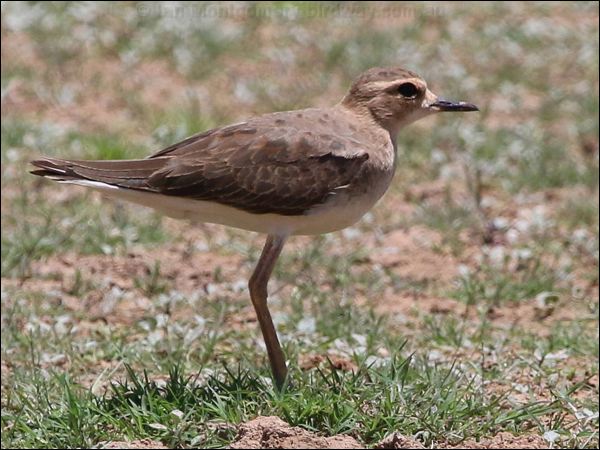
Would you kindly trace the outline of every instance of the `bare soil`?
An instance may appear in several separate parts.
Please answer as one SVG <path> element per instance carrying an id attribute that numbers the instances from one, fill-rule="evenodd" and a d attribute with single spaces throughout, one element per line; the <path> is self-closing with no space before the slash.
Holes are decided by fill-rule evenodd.
<path id="1" fill-rule="evenodd" d="M 448 446 L 441 445 L 437 448 L 468 449 L 540 449 L 549 448 L 548 444 L 541 435 L 525 435 L 515 436 L 508 432 L 502 432 L 491 438 L 484 438 L 478 441 L 471 439 L 466 440 L 458 445 Z"/>
<path id="2" fill-rule="evenodd" d="M 236 449 L 282 449 L 286 448 L 293 449 L 353 449 L 364 448 L 361 444 L 352 437 L 342 435 L 330 437 L 323 437 L 298 427 L 292 427 L 278 417 L 272 416 L 258 417 L 240 426 L 236 440 L 231 444 L 229 448 Z"/>
<path id="3" fill-rule="evenodd" d="M 281 449 L 286 448 L 295 449 L 330 448 L 341 449 L 364 448 L 357 440 L 350 436 L 340 435 L 329 437 L 324 437 L 298 427 L 293 427 L 277 417 L 271 416 L 260 416 L 239 426 L 238 436 L 229 448 L 236 449 Z M 506 448 L 535 449 L 547 448 L 549 444 L 540 436 L 531 434 L 527 435 L 515 436 L 507 432 L 502 432 L 490 438 L 485 438 L 478 441 L 470 439 L 458 444 L 439 443 L 433 448 L 466 449 Z M 422 443 L 411 437 L 396 433 L 391 433 L 372 447 L 376 449 L 420 449 L 425 448 Z"/>
<path id="4" fill-rule="evenodd" d="M 162 443 L 148 439 L 140 439 L 142 440 L 126 441 L 111 441 L 99 443 L 95 448 L 102 449 L 168 449 L 169 447 L 164 446 Z"/>

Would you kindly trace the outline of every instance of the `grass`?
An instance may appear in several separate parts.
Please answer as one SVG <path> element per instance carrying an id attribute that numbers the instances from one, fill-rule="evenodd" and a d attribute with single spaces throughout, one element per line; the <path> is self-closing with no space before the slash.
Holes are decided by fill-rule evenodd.
<path id="1" fill-rule="evenodd" d="M 499 271 L 497 266 L 486 265 L 481 268 L 479 272 L 467 275 L 457 280 L 457 288 L 449 295 L 470 305 L 477 304 L 489 304 L 489 306 L 499 306 L 508 302 L 526 301 L 541 294 L 552 293 L 557 289 L 557 281 L 554 274 L 541 264 L 539 258 L 520 263 L 520 268 L 509 275 L 508 271 Z"/>
<path id="2" fill-rule="evenodd" d="M 259 415 L 272 415 L 321 435 L 348 434 L 370 448 L 391 432 L 399 432 L 435 449 L 457 444 L 468 448 L 509 431 L 518 439 L 539 439 L 555 448 L 598 448 L 598 5 L 594 2 L 539 4 L 494 2 L 469 6 L 446 3 L 433 11 L 425 5 L 336 3 L 286 2 L 256 5 L 241 2 L 235 12 L 216 4 L 171 5 L 44 2 L 5 4 L 2 9 L 2 347 L 2 448 L 87 448 L 103 442 L 149 438 L 173 448 L 225 447 L 235 439 L 238 425 Z M 400 135 L 396 181 L 375 210 L 352 228 L 321 237 L 290 239 L 275 271 L 268 299 L 290 364 L 291 386 L 279 393 L 272 386 L 265 353 L 246 291 L 247 279 L 260 253 L 261 238 L 212 225 L 189 227 L 136 207 L 103 201 L 97 193 L 56 185 L 28 175 L 28 161 L 42 154 L 56 157 L 110 159 L 139 158 L 197 132 L 275 110 L 327 105 L 337 103 L 356 74 L 371 66 L 400 64 L 424 75 L 434 93 L 480 105 L 480 115 L 445 116 L 420 122 Z"/>
<path id="3" fill-rule="evenodd" d="M 405 341 L 386 342 L 385 322 L 378 327 L 364 323 L 368 345 L 364 353 L 350 356 L 358 368 L 353 372 L 340 371 L 327 364 L 309 371 L 292 370 L 291 387 L 280 393 L 272 389 L 266 366 L 258 370 L 255 361 L 225 362 L 220 368 L 213 364 L 191 369 L 191 350 L 183 347 L 181 338 L 170 337 L 165 353 L 158 344 L 155 351 L 127 348 L 133 344 L 96 334 L 97 344 L 87 351 L 73 335 L 61 335 L 54 330 L 43 340 L 41 328 L 20 339 L 30 361 L 11 372 L 11 384 L 19 388 L 7 393 L 2 419 L 4 443 L 21 447 L 57 447 L 61 446 L 86 447 L 107 439 L 149 437 L 175 447 L 186 446 L 215 447 L 224 445 L 234 437 L 235 430 L 231 425 L 259 415 L 278 415 L 291 424 L 328 434 L 349 433 L 367 443 L 376 442 L 393 429 L 402 429 L 407 434 L 418 434 L 425 445 L 447 440 L 457 444 L 468 437 L 484 437 L 502 430 L 521 432 L 543 432 L 548 429 L 539 419 L 550 416 L 561 425 L 555 429 L 579 447 L 590 434 L 589 430 L 578 432 L 569 419 L 572 408 L 591 404 L 576 395 L 591 389 L 586 383 L 575 379 L 566 386 L 555 386 L 543 401 L 514 402 L 509 394 L 487 389 L 485 381 L 510 380 L 520 370 L 536 369 L 541 380 L 557 371 L 544 365 L 543 356 L 558 351 L 577 351 L 578 355 L 597 355 L 598 348 L 585 347 L 592 339 L 587 328 L 573 329 L 574 324 L 557 330 L 543 342 L 532 343 L 526 334 L 520 333 L 524 348 L 516 355 L 502 353 L 503 344 L 490 333 L 483 335 L 478 330 L 470 331 L 457 322 L 443 321 L 423 330 L 422 341 L 430 341 L 430 348 L 464 350 L 465 338 L 477 347 L 497 346 L 490 359 L 499 358 L 490 366 L 484 355 L 466 360 L 457 356 L 435 360 L 420 352 L 408 352 Z M 104 391 L 96 387 L 112 378 L 111 370 L 102 371 L 88 388 L 80 379 L 85 375 L 74 367 L 90 365 L 89 359 L 107 358 L 113 351 L 124 374 Z M 56 368 L 41 369 L 40 354 L 55 345 L 54 351 L 66 351 L 70 374 Z M 263 358 L 247 348 L 249 335 L 223 337 L 237 348 L 233 354 Z M 315 345 L 297 345 L 294 338 L 285 347 L 292 360 Z M 387 344 L 393 357 L 373 359 L 370 349 Z M 344 322 L 355 313 L 345 310 L 338 321 Z M 343 326 L 328 337 L 345 337 Z M 4 339 L 15 324 L 10 318 Z M 137 369 L 123 361 L 138 360 Z M 461 327 L 464 338 L 456 340 L 456 333 Z M 156 373 L 168 374 L 157 379 Z"/>
<path id="4" fill-rule="evenodd" d="M 10 385 L 16 387 L 6 394 L 2 419 L 6 446 L 83 447 L 105 440 L 149 437 L 174 447 L 216 447 L 225 445 L 236 435 L 233 425 L 259 415 L 278 415 L 291 424 L 328 434 L 349 433 L 367 444 L 377 442 L 393 428 L 417 435 L 425 445 L 446 442 L 458 444 L 467 438 L 486 437 L 502 430 L 528 434 L 556 430 L 573 446 L 594 446 L 590 428 L 578 429 L 572 418 L 573 409 L 593 408 L 592 387 L 580 379 L 583 367 L 588 378 L 594 373 L 592 362 L 599 352 L 591 314 L 586 322 L 565 322 L 544 339 L 517 326 L 508 336 L 484 317 L 472 322 L 425 314 L 418 336 L 407 341 L 392 320 L 341 301 L 342 294 L 305 294 L 311 283 L 298 283 L 297 300 L 312 297 L 311 303 L 282 317 L 279 324 L 289 360 L 298 361 L 306 354 L 338 353 L 357 367 L 352 373 L 327 364 L 301 371 L 292 364 L 291 388 L 280 394 L 273 390 L 262 350 L 257 346 L 254 326 L 238 329 L 227 326 L 227 318 L 240 312 L 236 303 L 230 306 L 200 298 L 193 311 L 209 322 L 168 319 L 178 305 L 165 306 L 162 296 L 153 291 L 154 304 L 131 331 L 114 325 L 93 326 L 93 336 L 77 331 L 76 324 L 90 315 L 86 310 L 76 313 L 55 303 L 50 324 L 40 319 L 50 313 L 43 306 L 44 293 L 32 296 L 11 289 L 5 294 L 14 300 L 14 306 L 4 314 L 3 340 L 23 350 L 11 354 Z M 513 400 L 520 375 L 529 370 L 532 384 L 559 376 L 562 381 L 539 399 L 532 393 L 531 400 Z M 553 354 L 565 354 L 586 362 L 581 368 L 553 364 Z M 314 331 L 306 332 L 298 327 L 300 317 L 315 317 Z M 358 281 L 349 276 L 349 265 L 338 275 L 346 289 Z M 89 369 L 106 360 L 117 362 L 115 367 L 96 370 L 90 379 Z M 156 265 L 141 292 L 152 293 Z M 487 387 L 491 381 L 507 385 L 504 391 Z M 20 333 L 22 319 L 28 319 L 27 334 Z M 325 263 L 323 256 L 311 251 L 310 258 Z M 548 416 L 561 426 L 544 425 Z M 190 331 L 196 333 L 193 342 L 186 341 Z M 80 294 L 94 287 L 77 288 Z M 292 266 L 303 267 L 301 258 Z M 133 338 L 142 331 L 144 339 Z"/>

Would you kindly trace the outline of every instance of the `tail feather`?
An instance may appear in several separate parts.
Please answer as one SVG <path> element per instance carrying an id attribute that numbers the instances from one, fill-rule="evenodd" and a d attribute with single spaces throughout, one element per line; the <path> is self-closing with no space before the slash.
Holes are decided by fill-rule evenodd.
<path id="1" fill-rule="evenodd" d="M 85 180 L 103 183 L 119 187 L 134 189 L 154 190 L 146 182 L 153 173 L 165 166 L 166 158 L 134 160 L 115 160 L 91 161 L 63 160 L 54 158 L 45 157 L 31 162 L 31 164 L 37 168 L 29 173 L 55 180 L 66 182 L 80 180 Z"/>

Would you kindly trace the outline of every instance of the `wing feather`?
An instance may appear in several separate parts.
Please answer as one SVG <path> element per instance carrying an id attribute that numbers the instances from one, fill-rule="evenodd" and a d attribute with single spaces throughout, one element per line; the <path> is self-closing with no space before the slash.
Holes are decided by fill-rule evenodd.
<path id="1" fill-rule="evenodd" d="M 42 169 L 35 172 L 40 175 L 65 176 L 103 182 L 124 188 L 138 189 L 166 195 L 221 203 L 257 214 L 272 213 L 288 215 L 299 215 L 324 202 L 339 189 L 350 185 L 361 177 L 368 154 L 360 149 L 360 143 L 351 137 L 320 133 L 308 126 L 273 126 L 273 120 L 257 120 L 203 132 L 164 149 L 143 160 L 109 161 L 65 161 L 46 158 L 33 163 Z M 318 117 L 307 123 L 317 123 Z M 289 113 L 279 113 L 280 118 Z"/>

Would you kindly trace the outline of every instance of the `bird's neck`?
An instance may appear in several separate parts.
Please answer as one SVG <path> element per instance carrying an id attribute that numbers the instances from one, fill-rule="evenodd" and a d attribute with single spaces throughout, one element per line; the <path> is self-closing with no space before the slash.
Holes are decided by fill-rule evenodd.
<path id="1" fill-rule="evenodd" d="M 356 125 L 361 135 L 356 138 L 362 142 L 367 148 L 376 149 L 371 155 L 370 162 L 374 167 L 378 167 L 392 176 L 395 170 L 397 159 L 397 135 L 400 128 L 387 128 L 374 118 L 368 110 L 364 108 L 357 108 L 349 107 L 342 102 L 333 107 L 348 118 Z"/>
<path id="2" fill-rule="evenodd" d="M 336 107 L 341 108 L 347 112 L 357 117 L 361 123 L 368 124 L 369 128 L 383 132 L 387 134 L 394 148 L 394 151 L 396 151 L 397 136 L 404 124 L 391 117 L 380 117 L 377 115 L 366 105 L 349 101 L 345 97 Z"/>

